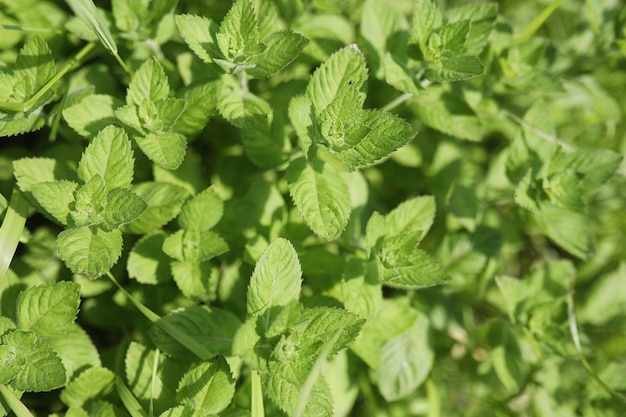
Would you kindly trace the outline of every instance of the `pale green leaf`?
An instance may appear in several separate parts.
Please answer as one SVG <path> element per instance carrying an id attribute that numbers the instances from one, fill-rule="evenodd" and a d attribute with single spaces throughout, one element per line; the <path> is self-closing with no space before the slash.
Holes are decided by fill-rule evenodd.
<path id="1" fill-rule="evenodd" d="M 215 285 L 210 282 L 213 269 L 210 263 L 188 260 L 181 261 L 175 260 L 170 263 L 172 277 L 181 293 L 186 297 L 193 300 L 211 298 L 210 292 L 214 290 Z"/>
<path id="2" fill-rule="evenodd" d="M 293 32 L 286 30 L 285 31 L 275 32 L 266 39 L 264 41 L 266 48 L 261 55 L 252 59 L 256 66 L 245 71 L 253 77 L 262 79 L 267 78 L 278 72 L 292 62 L 308 44 L 308 40 L 303 36 Z"/>
<path id="3" fill-rule="evenodd" d="M 107 195 L 107 200 L 106 205 L 102 213 L 102 222 L 101 227 L 106 231 L 111 231 L 138 218 L 147 208 L 147 204 L 139 196 L 128 189 L 124 188 L 114 188 Z"/>
<path id="4" fill-rule="evenodd" d="M 46 338 L 46 343 L 52 347 L 61 360 L 65 368 L 68 380 L 75 377 L 77 373 L 88 367 L 99 367 L 101 364 L 99 352 L 88 334 L 78 324 L 74 323 L 67 329 L 65 333 L 51 338 Z"/>
<path id="5" fill-rule="evenodd" d="M 430 372 L 434 361 L 434 350 L 431 344 L 430 325 L 426 315 L 420 314 L 410 328 L 389 340 L 382 346 L 380 364 L 377 375 L 377 383 L 383 397 L 388 401 L 396 401 L 414 394 L 416 390 L 424 381 Z"/>
<path id="6" fill-rule="evenodd" d="M 200 262 L 209 260 L 214 257 L 221 255 L 229 250 L 227 243 L 217 234 L 208 230 L 188 229 L 190 230 L 179 230 L 166 238 L 163 244 L 163 251 L 169 256 L 180 261 L 187 261 Z"/>
<path id="7" fill-rule="evenodd" d="M 101 216 L 106 204 L 106 192 L 100 176 L 97 175 L 92 177 L 86 184 L 78 187 L 74 195 L 75 200 L 73 209 L 70 214 L 75 226 L 89 226 L 99 224 L 102 220 Z"/>
<path id="8" fill-rule="evenodd" d="M 105 368 L 99 367 L 92 367 L 87 369 L 77 377 L 73 379 L 61 393 L 60 397 L 64 404 L 70 407 L 83 407 L 89 401 L 103 396 L 111 392 L 114 386 L 115 374 L 111 371 Z"/>
<path id="9" fill-rule="evenodd" d="M 470 21 L 470 29 L 464 47 L 464 52 L 469 55 L 479 55 L 483 50 L 487 44 L 497 18 L 497 3 L 485 3 L 465 5 L 452 8 L 446 11 L 446 15 L 447 21 L 451 23 L 466 19 Z"/>
<path id="10" fill-rule="evenodd" d="M 13 114 L 8 115 L 0 111 L 0 137 L 13 136 L 38 130 L 42 128 L 45 124 L 46 119 L 40 108 L 36 108 L 29 113 L 25 114 L 20 113 L 19 115 Z"/>
<path id="11" fill-rule="evenodd" d="M 317 235 L 326 240 L 331 241 L 339 237 L 347 225 L 350 216 L 351 208 L 350 196 L 345 182 L 341 176 L 340 171 L 330 163 L 315 158 L 309 163 L 303 156 L 292 161 L 287 169 L 286 175 L 289 186 L 289 192 L 300 214 L 307 224 Z"/>
<path id="12" fill-rule="evenodd" d="M 441 264 L 428 254 L 418 249 L 409 249 L 405 246 L 406 242 L 402 239 L 385 238 L 383 242 L 381 261 L 383 268 L 382 280 L 383 284 L 406 289 L 416 289 L 440 284 L 450 279 L 450 278 Z"/>
<path id="13" fill-rule="evenodd" d="M 436 203 L 434 197 L 430 196 L 419 196 L 406 200 L 401 203 L 385 216 L 385 235 L 390 236 L 404 236 L 410 241 L 409 245 L 417 245 L 423 238 L 430 229 L 434 220 L 436 212 Z"/>
<path id="14" fill-rule="evenodd" d="M 443 18 L 438 6 L 434 0 L 417 0 L 413 15 L 412 24 L 412 29 L 410 41 L 421 45 L 425 45 L 432 32 L 443 24 Z"/>
<path id="15" fill-rule="evenodd" d="M 196 55 L 206 63 L 211 63 L 213 59 L 221 57 L 217 43 L 216 35 L 218 31 L 218 26 L 211 20 L 207 18 L 188 14 L 176 15 L 176 23 L 182 38 Z"/>
<path id="16" fill-rule="evenodd" d="M 231 374 L 230 368 L 223 356 L 217 356 L 214 360 L 207 362 L 203 362 L 195 366 L 181 378 L 177 391 L 177 400 L 184 405 L 189 406 L 197 410 L 202 410 L 205 414 L 217 414 L 226 408 L 231 402 L 235 393 L 235 381 Z"/>
<path id="17" fill-rule="evenodd" d="M 334 151 L 336 155 L 348 170 L 367 167 L 378 163 L 395 151 L 409 142 L 416 134 L 409 123 L 393 114 L 377 110 L 367 110 L 362 112 L 355 119 L 346 131 L 345 148 Z"/>
<path id="18" fill-rule="evenodd" d="M 152 234 L 143 236 L 134 246 L 128 256 L 127 269 L 129 277 L 136 279 L 139 283 L 154 285 L 170 280 L 170 273 L 169 264 L 165 255 L 162 249 L 163 242 L 165 239 L 165 232 L 158 231 Z"/>
<path id="19" fill-rule="evenodd" d="M 259 43 L 258 23 L 255 9 L 249 0 L 236 0 L 222 21 L 219 28 L 219 32 L 216 36 L 218 45 L 221 51 L 223 56 L 232 61 L 237 61 L 252 54 L 256 53 Z"/>
<path id="20" fill-rule="evenodd" d="M 256 265 L 248 287 L 246 308 L 249 315 L 262 315 L 266 331 L 274 316 L 278 313 L 278 308 L 286 305 L 293 301 L 298 300 L 300 292 L 302 272 L 297 254 L 291 243 L 285 239 L 279 238 L 271 243 L 265 250 Z"/>
<path id="21" fill-rule="evenodd" d="M 188 87 L 177 94 L 178 98 L 182 99 L 185 103 L 185 107 L 183 111 L 177 119 L 173 127 L 173 131 L 180 133 L 188 137 L 192 137 L 200 133 L 205 127 L 209 119 L 215 112 L 217 108 L 218 99 L 221 93 L 223 83 L 221 79 L 217 79 Z"/>
<path id="22" fill-rule="evenodd" d="M 142 135 L 135 137 L 137 144 L 145 155 L 151 160 L 163 168 L 173 170 L 180 166 L 185 156 L 187 144 L 187 140 L 183 135 L 176 133 L 149 133 L 143 137 Z"/>
<path id="23" fill-rule="evenodd" d="M 452 57 L 441 59 L 440 66 L 428 69 L 425 74 L 426 78 L 432 81 L 443 82 L 447 82 L 463 80 L 485 75 L 485 67 L 477 56 L 457 55 Z"/>
<path id="24" fill-rule="evenodd" d="M 378 269 L 374 264 L 352 256 L 347 259 L 342 276 L 342 283 L 341 288 L 344 306 L 347 310 L 364 318 L 368 318 L 375 314 L 382 302 L 383 298 L 382 288 L 378 274 Z"/>
<path id="25" fill-rule="evenodd" d="M 289 118 L 299 138 L 300 146 L 305 154 L 307 153 L 312 143 L 315 135 L 312 133 L 318 129 L 314 123 L 315 117 L 313 113 L 313 105 L 310 98 L 304 94 L 300 96 L 297 96 L 290 100 L 288 110 Z"/>
<path id="26" fill-rule="evenodd" d="M 241 130 L 241 139 L 247 156 L 254 164 L 262 168 L 275 168 L 287 161 L 290 144 L 288 136 L 285 133 L 284 125 L 273 122 L 271 126 L 262 125 L 255 129 Z"/>
<path id="27" fill-rule="evenodd" d="M 117 46 L 109 30 L 108 24 L 101 15 L 92 0 L 65 0 L 76 16 L 82 20 L 97 36 L 105 47 L 114 54 L 117 54 Z"/>
<path id="28" fill-rule="evenodd" d="M 145 99 L 153 103 L 167 97 L 169 93 L 169 83 L 162 66 L 156 58 L 151 58 L 141 65 L 141 66 L 134 74 L 128 88 L 126 98 L 127 104 L 131 105 L 140 106 Z"/>
<path id="29" fill-rule="evenodd" d="M 55 283 L 31 287 L 21 292 L 18 298 L 16 310 L 17 323 L 20 330 L 31 331 L 42 337 L 49 337 L 65 333 L 77 317 L 79 302 L 79 287 L 76 283 L 64 282 Z"/>
<path id="30" fill-rule="evenodd" d="M 528 373 L 528 364 L 523 356 L 515 335 L 508 324 L 501 320 L 497 320 L 490 323 L 488 330 L 488 336 L 490 344 L 493 348 L 490 355 L 495 370 L 498 377 L 507 390 L 513 392 L 517 392 L 523 385 Z"/>
<path id="31" fill-rule="evenodd" d="M 327 354 L 329 357 L 347 347 L 359 334 L 365 322 L 365 320 L 350 312 L 339 308 L 321 307 L 305 308 L 302 314 L 301 320 L 292 330 L 292 335 L 300 351 L 298 354 L 303 356 L 309 354 L 316 357 L 319 353 L 319 349 L 328 342 L 332 344 L 327 349 Z"/>
<path id="32" fill-rule="evenodd" d="M 263 381 L 264 392 L 282 410 L 289 415 L 293 415 L 297 405 L 307 374 L 300 371 L 293 364 L 285 363 L 281 363 L 273 368 L 271 372 L 267 373 Z M 328 417 L 332 416 L 332 396 L 328 386 L 324 378 L 320 376 L 313 387 L 301 417 Z"/>
<path id="33" fill-rule="evenodd" d="M 5 334 L 1 337 L 0 352 L 0 383 L 9 384 L 17 390 L 33 392 L 50 391 L 60 387 L 65 384 L 66 380 L 65 370 L 61 361 L 51 347 L 38 340 L 36 333 L 16 330 Z"/>
<path id="34" fill-rule="evenodd" d="M 120 187 L 129 187 L 132 182 L 134 173 L 134 159 L 131 144 L 125 132 L 122 128 L 115 126 L 109 126 L 101 131 L 97 135 L 85 150 L 78 166 L 78 175 L 81 180 L 86 183 L 90 181 L 94 176 L 99 176 L 103 181 L 105 187 L 109 190 Z"/>
<path id="35" fill-rule="evenodd" d="M 75 200 L 74 193 L 78 187 L 77 183 L 60 179 L 59 181 L 48 181 L 34 184 L 31 188 L 33 196 L 41 206 L 45 210 L 62 225 L 68 225 L 72 220 L 70 216 L 71 208 Z"/>
<path id="36" fill-rule="evenodd" d="M 159 413 L 178 404 L 176 397 L 176 384 L 187 368 L 186 364 L 170 359 L 164 355 L 157 355 L 157 351 L 148 348 L 136 342 L 131 342 L 126 353 L 125 362 L 125 372 L 129 387 L 141 405 L 147 409 L 149 402 L 153 404 L 155 412 Z M 153 372 L 156 366 L 157 371 Z"/>
<path id="37" fill-rule="evenodd" d="M 184 205 L 178 218 L 178 222 L 181 228 L 186 229 L 206 230 L 210 229 L 216 225 L 222 217 L 224 210 L 224 203 L 213 187 L 210 187 L 195 196 Z"/>
<path id="38" fill-rule="evenodd" d="M 45 40 L 38 35 L 34 35 L 28 39 L 24 46 L 20 50 L 16 60 L 13 72 L 14 76 L 18 79 L 28 79 L 28 84 L 31 90 L 29 96 L 35 93 L 54 76 L 56 72 L 54 63 L 51 52 Z"/>
<path id="39" fill-rule="evenodd" d="M 266 120 L 272 111 L 270 105 L 263 99 L 249 92 L 241 90 L 240 87 L 236 87 L 231 84 L 224 88 L 218 106 L 220 113 L 224 118 L 235 126 L 242 129 L 252 129 L 257 127 Z"/>
<path id="40" fill-rule="evenodd" d="M 106 232 L 98 228 L 80 227 L 81 228 L 69 229 L 64 231 L 59 234 L 57 242 L 59 251 L 62 259 L 71 271 L 76 274 L 84 275 L 91 279 L 96 278 L 108 271 L 117 261 L 121 254 L 122 248 L 122 234 L 118 229 L 111 232 Z"/>
<path id="41" fill-rule="evenodd" d="M 306 92 L 312 103 L 316 112 L 319 113 L 325 109 L 335 98 L 341 89 L 352 84 L 357 88 L 364 99 L 365 93 L 366 83 L 368 75 L 364 57 L 356 45 L 350 45 L 340 50 L 332 55 L 314 72 L 308 85 Z"/>
<path id="42" fill-rule="evenodd" d="M 143 234 L 150 233 L 163 226 L 179 214 L 181 208 L 188 196 L 188 192 L 182 187 L 172 184 L 164 182 L 145 182 L 133 186 L 131 190 L 141 197 L 148 206 L 148 207 L 141 216 L 126 226 L 127 230 L 133 233 Z"/>
<path id="43" fill-rule="evenodd" d="M 420 94 L 420 85 L 417 78 L 417 74 L 408 68 L 405 62 L 401 62 L 398 58 L 387 52 L 383 57 L 382 65 L 384 69 L 385 81 L 397 89 L 407 94 L 418 95 Z"/>
<path id="44" fill-rule="evenodd" d="M 540 203 L 538 211 L 534 215 L 544 233 L 559 246 L 571 254 L 580 259 L 587 259 L 592 252 L 594 245 L 593 237 L 590 230 L 589 222 L 585 215 L 547 203 Z"/>
<path id="45" fill-rule="evenodd" d="M 240 319 L 228 310 L 204 305 L 189 307 L 177 310 L 159 319 L 170 323 L 203 345 L 206 349 L 214 354 L 230 355 L 233 338 L 241 324 Z M 195 356 L 178 340 L 166 333 L 158 323 L 150 331 L 150 338 L 160 350 L 176 359 L 187 361 L 195 360 Z"/>
<path id="46" fill-rule="evenodd" d="M 204 411 L 195 409 L 190 406 L 179 406 L 169 409 L 162 413 L 159 417 L 205 417 Z"/>
<path id="47" fill-rule="evenodd" d="M 123 102 L 117 98 L 109 95 L 101 94 L 91 94 L 81 100 L 81 101 L 63 109 L 62 114 L 64 119 L 70 127 L 80 135 L 87 138 L 93 137 L 101 130 L 115 122 L 116 118 L 115 109 L 121 106 Z"/>

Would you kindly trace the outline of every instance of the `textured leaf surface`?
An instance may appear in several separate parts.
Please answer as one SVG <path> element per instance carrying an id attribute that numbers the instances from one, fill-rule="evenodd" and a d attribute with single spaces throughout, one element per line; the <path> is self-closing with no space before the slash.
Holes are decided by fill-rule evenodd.
<path id="1" fill-rule="evenodd" d="M 145 182 L 133 186 L 132 190 L 144 200 L 148 207 L 144 213 L 138 218 L 126 226 L 128 230 L 134 233 L 149 233 L 163 226 L 179 214 L 181 208 L 188 196 L 187 190 L 179 186 L 164 182 Z"/>
<path id="2" fill-rule="evenodd" d="M 282 238 L 274 241 L 266 248 L 256 265 L 248 287 L 247 304 L 247 311 L 249 315 L 262 314 L 264 318 L 265 330 L 271 322 L 271 316 L 276 313 L 276 307 L 284 306 L 299 299 L 302 272 L 296 251 L 290 242 Z"/>
<path id="3" fill-rule="evenodd" d="M 47 337 L 62 334 L 68 331 L 68 327 L 73 323 L 78 312 L 79 298 L 79 288 L 78 284 L 67 282 L 56 283 L 31 287 L 21 292 L 18 298 L 16 312 L 18 325 L 21 330 L 34 332 L 38 335 Z"/>
<path id="4" fill-rule="evenodd" d="M 122 248 L 122 234 L 118 229 L 111 232 L 106 232 L 98 228 L 80 227 L 81 228 L 68 229 L 60 233 L 57 240 L 59 252 L 64 262 L 73 273 L 87 276 L 89 278 L 96 278 L 108 271 L 116 262 L 121 254 Z"/>
<path id="5" fill-rule="evenodd" d="M 138 241 L 132 249 L 128 257 L 127 266 L 127 270 L 130 277 L 136 279 L 139 283 L 153 285 L 170 280 L 170 271 L 166 256 L 162 249 L 162 246 L 166 236 L 164 232 L 158 231 L 156 233 L 144 236 Z"/>
<path id="6" fill-rule="evenodd" d="M 140 106 L 146 100 L 150 102 L 154 102 L 166 98 L 169 93 L 169 83 L 162 67 L 158 60 L 152 58 L 143 63 L 139 69 L 135 73 L 129 85 L 126 98 L 129 105 Z"/>
<path id="7" fill-rule="evenodd" d="M 206 230 L 211 228 L 217 224 L 221 218 L 224 212 L 224 203 L 214 188 L 208 188 L 203 191 L 188 201 L 183 208 L 178 218 L 178 222 L 181 227 L 185 229 L 189 229 Z"/>
<path id="8" fill-rule="evenodd" d="M 383 244 L 381 260 L 384 268 L 383 272 L 382 281 L 385 284 L 402 288 L 413 289 L 431 286 L 440 284 L 446 281 L 450 278 L 440 263 L 426 253 L 418 249 L 410 249 L 405 247 L 403 242 L 391 239 L 386 239 Z"/>
<path id="9" fill-rule="evenodd" d="M 219 27 L 211 20 L 203 17 L 187 14 L 176 16 L 176 23 L 181 36 L 195 54 L 206 63 L 212 62 L 213 58 L 221 56 L 217 43 L 216 36 Z"/>
<path id="10" fill-rule="evenodd" d="M 293 61 L 307 45 L 309 41 L 303 36 L 293 32 L 285 30 L 273 33 L 268 39 L 264 40 L 266 48 L 259 58 L 254 59 L 255 67 L 247 70 L 247 73 L 256 78 L 266 78 L 271 76 L 279 71 Z"/>
<path id="11" fill-rule="evenodd" d="M 82 407 L 89 401 L 107 394 L 112 391 L 114 384 L 115 374 L 108 369 L 100 367 L 91 367 L 80 374 L 78 377 L 71 381 L 63 391 L 60 397 L 64 404 L 70 407 Z"/>
<path id="12" fill-rule="evenodd" d="M 347 225 L 350 216 L 351 208 L 350 196 L 345 182 L 336 168 L 331 164 L 316 158 L 310 164 L 305 158 L 301 157 L 292 161 L 289 166 L 286 173 L 290 194 L 300 214 L 307 224 L 317 235 L 326 240 L 331 241 L 339 237 Z"/>
<path id="13" fill-rule="evenodd" d="M 128 189 L 124 188 L 115 188 L 108 193 L 106 205 L 102 213 L 102 220 L 103 218 L 102 228 L 107 231 L 113 230 L 138 218 L 147 208 L 147 204 L 139 196 Z"/>
<path id="14" fill-rule="evenodd" d="M 84 98 L 79 102 L 63 109 L 62 115 L 64 119 L 72 129 L 82 136 L 88 138 L 95 136 L 98 132 L 115 122 L 115 109 L 124 103 L 117 98 L 109 95 L 101 94 L 93 94 Z"/>
<path id="15" fill-rule="evenodd" d="M 187 144 L 187 140 L 183 135 L 176 133 L 149 133 L 144 136 L 137 136 L 136 140 L 139 147 L 148 158 L 163 168 L 173 170 L 180 166 L 185 156 Z"/>
<path id="16" fill-rule="evenodd" d="M 33 196 L 42 207 L 55 219 L 62 225 L 68 225 L 72 220 L 70 216 L 71 207 L 75 200 L 74 193 L 78 187 L 78 184 L 70 181 L 61 180 L 59 181 L 49 181 L 35 184 L 31 187 Z"/>
<path id="17" fill-rule="evenodd" d="M 218 356 L 213 361 L 207 362 L 203 362 L 195 366 L 182 377 L 178 386 L 177 395 L 178 401 L 197 410 L 201 410 L 205 413 L 214 414 L 218 413 L 225 409 L 232 401 L 235 391 L 235 381 L 231 374 L 230 368 L 223 356 Z"/>

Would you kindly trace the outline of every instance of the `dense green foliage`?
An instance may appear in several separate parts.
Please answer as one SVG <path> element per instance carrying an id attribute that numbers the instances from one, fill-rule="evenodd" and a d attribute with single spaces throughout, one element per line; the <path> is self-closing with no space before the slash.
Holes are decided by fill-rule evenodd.
<path id="1" fill-rule="evenodd" d="M 422 0 L 113 0 L 94 3 L 90 0 L 0 0 L 0 414 L 83 417 L 276 416 L 302 417 L 393 416 L 563 416 L 619 417 L 626 408 L 626 169 L 626 11 L 618 0 L 500 1 L 496 3 Z"/>

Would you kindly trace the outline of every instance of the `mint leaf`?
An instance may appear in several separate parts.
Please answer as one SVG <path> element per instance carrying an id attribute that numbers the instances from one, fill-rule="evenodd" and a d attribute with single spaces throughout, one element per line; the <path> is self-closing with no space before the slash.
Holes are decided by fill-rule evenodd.
<path id="1" fill-rule="evenodd" d="M 163 182 L 145 182 L 133 186 L 132 190 L 144 200 L 148 207 L 141 216 L 126 226 L 127 230 L 131 232 L 140 234 L 153 232 L 167 223 L 179 214 L 181 208 L 188 196 L 187 192 L 184 188 L 171 184 Z"/>
<path id="2" fill-rule="evenodd" d="M 84 275 L 91 279 L 96 278 L 108 271 L 116 262 L 121 255 L 122 247 L 122 233 L 118 230 L 107 232 L 96 227 L 79 227 L 81 228 L 68 229 L 60 233 L 57 241 L 58 247 L 61 257 L 70 270 L 76 274 Z"/>
<path id="3" fill-rule="evenodd" d="M 459 55 L 447 58 L 442 58 L 440 61 L 440 66 L 435 68 L 429 68 L 426 72 L 427 78 L 433 81 L 441 82 L 462 80 L 480 76 L 485 74 L 485 67 L 478 57 L 466 55 Z"/>
<path id="4" fill-rule="evenodd" d="M 146 100 L 153 103 L 165 98 L 169 95 L 169 85 L 168 80 L 162 67 L 158 60 L 152 58 L 143 63 L 139 69 L 134 74 L 127 91 L 126 100 L 128 105 L 140 106 Z"/>
<path id="5" fill-rule="evenodd" d="M 130 277 L 136 279 L 139 283 L 154 285 L 171 280 L 170 273 L 169 264 L 162 248 L 166 235 L 160 230 L 155 233 L 146 235 L 139 239 L 128 255 L 127 270 Z"/>
<path id="6" fill-rule="evenodd" d="M 70 214 L 72 218 L 73 222 L 76 226 L 90 226 L 99 224 L 102 220 L 102 213 L 107 201 L 107 194 L 101 177 L 96 175 L 91 178 L 86 184 L 78 187 L 74 195 L 75 201 L 72 210 Z"/>
<path id="7" fill-rule="evenodd" d="M 286 30 L 271 34 L 267 39 L 264 39 L 265 49 L 261 55 L 253 59 L 255 66 L 245 71 L 255 78 L 267 78 L 275 74 L 292 62 L 308 44 L 308 39 L 296 33 Z"/>
<path id="8" fill-rule="evenodd" d="M 5 334 L 1 337 L 0 352 L 0 370 L 1 384 L 9 384 L 17 390 L 33 392 L 50 391 L 64 385 L 66 381 L 65 370 L 61 361 L 51 348 L 39 340 L 33 332 L 16 330 Z"/>
<path id="9" fill-rule="evenodd" d="M 426 253 L 418 249 L 408 249 L 405 245 L 404 239 L 399 240 L 393 239 L 385 239 L 383 242 L 382 252 L 380 259 L 383 267 L 382 282 L 385 284 L 400 288 L 413 289 L 431 286 L 440 284 L 446 281 L 450 278 L 440 263 Z"/>
<path id="10" fill-rule="evenodd" d="M 563 249 L 580 259 L 586 259 L 592 253 L 593 247 L 593 237 L 590 233 L 589 228 L 589 224 L 585 216 L 579 213 L 547 203 L 543 203 L 539 205 L 539 210 L 534 216 L 540 227 L 550 239 Z"/>
<path id="11" fill-rule="evenodd" d="M 101 367 L 92 367 L 87 369 L 71 381 L 61 393 L 60 397 L 64 404 L 70 407 L 83 407 L 91 400 L 101 397 L 109 393 L 113 390 L 115 375 L 112 371 Z"/>
<path id="12" fill-rule="evenodd" d="M 221 53 L 217 44 L 217 35 L 219 28 L 212 20 L 202 17 L 188 14 L 176 16 L 176 23 L 182 38 L 196 55 L 206 63 L 212 63 L 213 59 L 221 57 Z"/>
<path id="13" fill-rule="evenodd" d="M 205 230 L 203 231 L 195 229 L 189 230 L 180 230 L 165 239 L 163 245 L 163 251 L 171 257 L 180 261 L 189 261 L 200 262 L 209 260 L 214 257 L 221 255 L 229 250 L 228 244 L 217 234 L 211 231 Z"/>
<path id="14" fill-rule="evenodd" d="M 382 347 L 380 355 L 380 366 L 378 370 L 378 387 L 387 401 L 396 401 L 411 395 L 424 381 L 430 372 L 434 361 L 434 355 L 431 345 L 430 325 L 428 319 L 425 315 L 420 314 L 411 327 L 402 333 L 387 341 Z"/>
<path id="15" fill-rule="evenodd" d="M 109 190 L 120 187 L 129 187 L 133 180 L 134 166 L 134 159 L 131 144 L 124 130 L 115 126 L 109 126 L 98 133 L 91 143 L 86 149 L 79 163 L 78 170 L 78 175 L 81 180 L 86 183 L 90 181 L 94 176 L 99 176 L 103 181 L 105 187 Z"/>
<path id="16" fill-rule="evenodd" d="M 54 76 L 56 72 L 51 52 L 45 40 L 38 35 L 34 35 L 27 41 L 19 52 L 16 60 L 13 74 L 16 79 L 26 82 L 28 94 L 22 101 L 29 98 L 33 94 L 37 92 L 40 88 Z"/>
<path id="17" fill-rule="evenodd" d="M 266 248 L 256 265 L 248 287 L 246 308 L 249 316 L 262 315 L 264 326 L 266 331 L 272 321 L 272 316 L 276 315 L 281 307 L 299 299 L 302 273 L 297 254 L 290 242 L 284 239 L 277 239 Z"/>
<path id="18" fill-rule="evenodd" d="M 362 318 L 368 318 L 375 314 L 383 300 L 383 295 L 382 288 L 379 277 L 378 269 L 374 264 L 355 257 L 349 257 L 346 262 L 342 276 L 342 283 L 341 287 L 343 298 L 342 300 L 346 309 Z"/>
<path id="19" fill-rule="evenodd" d="M 470 23 L 470 27 L 468 35 L 464 45 L 464 51 L 469 55 L 479 55 L 488 43 L 490 35 L 496 22 L 497 14 L 497 3 L 485 3 L 481 4 L 475 4 L 452 8 L 446 11 L 446 19 L 451 23 L 467 19 Z"/>
<path id="20" fill-rule="evenodd" d="M 48 181 L 35 184 L 31 186 L 33 196 L 43 209 L 48 213 L 58 222 L 63 225 L 67 225 L 73 221 L 70 215 L 74 201 L 75 201 L 74 194 L 78 187 L 78 184 L 70 181 L 61 180 L 59 181 Z"/>
<path id="21" fill-rule="evenodd" d="M 186 364 L 172 360 L 163 355 L 156 355 L 155 351 L 135 342 L 131 342 L 126 353 L 125 362 L 125 373 L 130 389 L 140 403 L 146 408 L 149 403 L 153 404 L 154 410 L 158 413 L 178 404 L 176 396 L 176 384 L 187 368 Z"/>
<path id="22" fill-rule="evenodd" d="M 46 343 L 54 350 L 61 360 L 65 368 L 68 379 L 72 379 L 80 372 L 89 367 L 97 367 L 101 365 L 99 352 L 88 334 L 78 324 L 74 323 L 65 329 L 63 333 L 46 339 Z"/>
<path id="23" fill-rule="evenodd" d="M 267 374 L 263 385 L 269 398 L 273 400 L 279 408 L 290 416 L 294 415 L 307 374 L 291 364 L 287 363 L 283 363 L 273 368 L 271 373 Z M 325 380 L 320 376 L 315 383 L 309 395 L 304 409 L 301 414 L 302 417 L 327 416 L 331 416 L 333 409 L 330 390 Z"/>
<path id="24" fill-rule="evenodd" d="M 124 103 L 119 99 L 110 95 L 100 94 L 92 94 L 85 97 L 78 102 L 64 108 L 62 111 L 63 118 L 72 129 L 82 136 L 88 138 L 95 136 L 100 131 L 111 125 L 116 120 L 115 109 L 121 106 Z"/>
<path id="25" fill-rule="evenodd" d="M 258 25 L 256 13 L 254 7 L 249 0 L 236 0 L 224 18 L 220 25 L 218 34 L 216 36 L 218 45 L 224 57 L 231 61 L 237 62 L 245 59 L 249 55 L 258 53 L 259 41 Z"/>
<path id="26" fill-rule="evenodd" d="M 102 212 L 102 221 L 101 228 L 106 231 L 111 231 L 131 222 L 140 216 L 146 210 L 147 206 L 145 202 L 139 196 L 128 189 L 124 188 L 114 188 L 107 195 L 106 205 Z"/>
<path id="27" fill-rule="evenodd" d="M 332 164 L 315 157 L 310 163 L 303 156 L 292 161 L 287 168 L 286 175 L 289 186 L 289 192 L 300 214 L 307 224 L 317 235 L 326 240 L 331 241 L 339 237 L 347 225 L 351 211 L 350 196 L 345 182 L 341 176 L 339 170 Z"/>
<path id="28" fill-rule="evenodd" d="M 310 147 L 317 135 L 317 128 L 314 128 L 314 124 L 315 116 L 313 112 L 313 105 L 311 100 L 308 96 L 304 95 L 302 96 L 297 96 L 290 100 L 288 112 L 289 112 L 289 118 L 298 136 L 300 142 L 300 146 L 305 154 L 308 153 Z"/>
<path id="29" fill-rule="evenodd" d="M 193 137 L 200 133 L 205 127 L 209 119 L 215 112 L 217 108 L 218 99 L 222 88 L 223 83 L 221 79 L 217 79 L 188 87 L 177 94 L 177 97 L 183 100 L 185 104 L 184 109 L 175 122 L 173 130 L 188 137 Z"/>
<path id="30" fill-rule="evenodd" d="M 230 355 L 232 342 L 235 334 L 241 324 L 240 319 L 230 311 L 216 307 L 202 306 L 193 306 L 174 311 L 160 319 L 178 328 L 201 344 L 214 354 Z M 195 355 L 190 355 L 190 351 L 178 340 L 174 338 L 164 331 L 162 326 L 158 322 L 150 330 L 150 338 L 160 350 L 176 359 L 186 361 L 195 360 Z"/>
<path id="31" fill-rule="evenodd" d="M 433 0 L 418 0 L 414 10 L 412 22 L 412 28 L 410 42 L 419 44 L 421 46 L 426 44 L 432 32 L 443 24 L 443 18 L 438 6 Z"/>
<path id="32" fill-rule="evenodd" d="M 29 288 L 21 292 L 18 298 L 16 309 L 17 323 L 20 330 L 31 331 L 42 337 L 48 337 L 63 334 L 74 321 L 78 312 L 79 298 L 79 287 L 76 283 L 64 282 L 37 286 Z"/>
<path id="33" fill-rule="evenodd" d="M 235 381 L 231 374 L 230 368 L 223 356 L 217 356 L 213 361 L 201 363 L 195 366 L 182 377 L 178 386 L 177 393 L 177 398 L 179 402 L 194 409 L 203 411 L 205 413 L 215 414 L 224 410 L 231 402 L 235 393 Z"/>
<path id="34" fill-rule="evenodd" d="M 364 57 L 355 45 L 351 45 L 340 50 L 329 57 L 314 73 L 307 87 L 306 95 L 310 98 L 315 110 L 319 115 L 337 96 L 342 88 L 353 85 L 358 89 L 362 102 L 365 98 L 365 92 L 367 77 L 368 75 Z"/>
<path id="35" fill-rule="evenodd" d="M 213 187 L 206 189 L 189 200 L 184 205 L 178 218 L 178 222 L 181 228 L 186 229 L 206 230 L 210 229 L 217 224 L 222 217 L 224 210 L 224 203 Z"/>
<path id="36" fill-rule="evenodd" d="M 242 129 L 252 129 L 256 128 L 268 118 L 272 111 L 270 105 L 261 98 L 249 92 L 243 90 L 237 84 L 230 82 L 224 86 L 221 97 L 218 103 L 218 108 L 220 113 L 224 118 L 235 126 Z"/>
<path id="37" fill-rule="evenodd" d="M 166 169 L 173 170 L 180 166 L 185 156 L 187 144 L 187 140 L 183 135 L 175 133 L 149 133 L 144 136 L 139 136 L 135 138 L 139 147 L 148 158 L 160 166 Z"/>

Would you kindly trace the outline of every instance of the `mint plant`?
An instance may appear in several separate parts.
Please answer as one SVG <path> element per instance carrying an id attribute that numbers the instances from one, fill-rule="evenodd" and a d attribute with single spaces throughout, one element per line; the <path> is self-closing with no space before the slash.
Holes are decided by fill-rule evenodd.
<path id="1" fill-rule="evenodd" d="M 401 0 L 195 2 L 188 0 L 5 0 L 0 3 L 0 385 L 0 416 L 273 416 L 306 417 L 483 415 L 504 416 L 621 416 L 625 405 L 623 326 L 625 314 L 624 165 L 626 16 L 618 2 L 530 1 L 522 3 Z"/>

